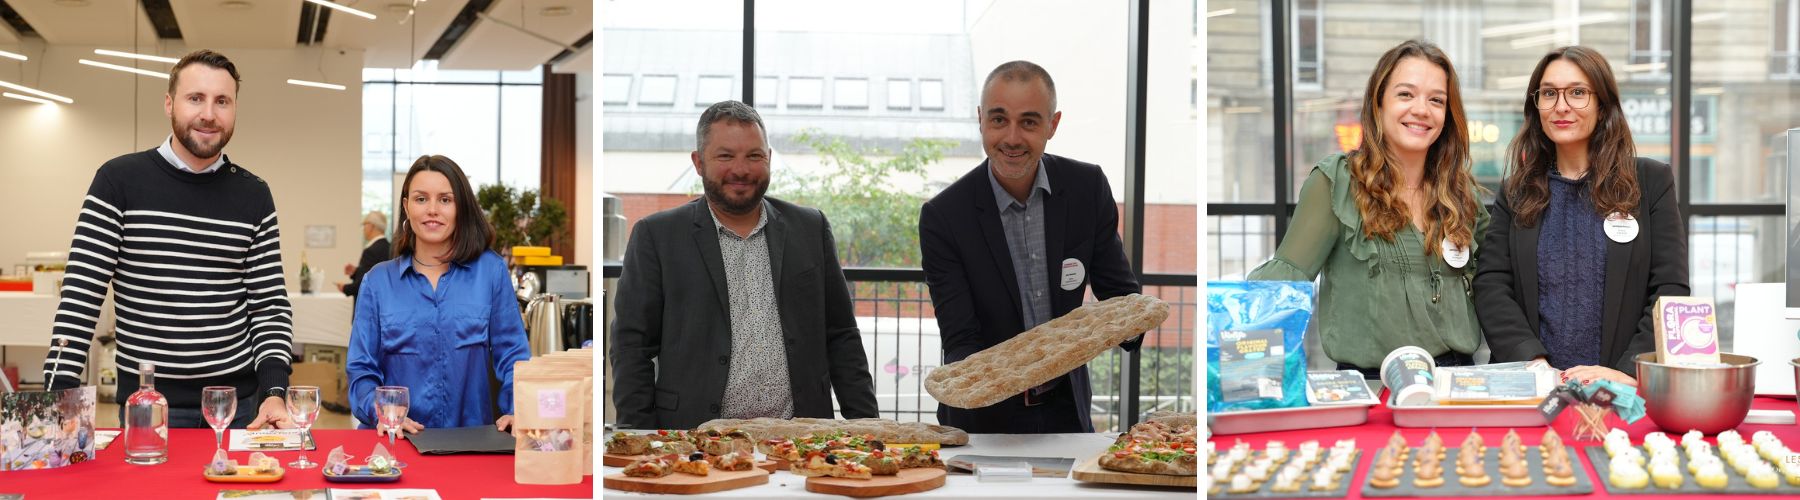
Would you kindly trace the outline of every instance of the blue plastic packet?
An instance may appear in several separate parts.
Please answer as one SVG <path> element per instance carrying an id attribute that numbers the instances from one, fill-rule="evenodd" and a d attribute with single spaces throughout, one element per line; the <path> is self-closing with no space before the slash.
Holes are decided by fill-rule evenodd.
<path id="1" fill-rule="evenodd" d="M 1306 361 L 1303 341 L 1314 305 L 1315 285 L 1309 282 L 1258 281 L 1208 281 L 1207 286 L 1207 356 L 1208 412 L 1297 407 L 1308 406 L 1306 395 Z"/>

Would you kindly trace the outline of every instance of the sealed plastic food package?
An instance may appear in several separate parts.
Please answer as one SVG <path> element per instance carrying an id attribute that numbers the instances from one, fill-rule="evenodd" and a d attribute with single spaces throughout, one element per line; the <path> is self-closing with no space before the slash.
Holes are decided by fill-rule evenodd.
<path id="1" fill-rule="evenodd" d="M 1314 306 L 1315 284 L 1307 282 L 1256 281 L 1208 281 L 1207 286 L 1208 328 L 1206 342 L 1207 356 L 1208 412 L 1307 406 L 1304 337 Z"/>

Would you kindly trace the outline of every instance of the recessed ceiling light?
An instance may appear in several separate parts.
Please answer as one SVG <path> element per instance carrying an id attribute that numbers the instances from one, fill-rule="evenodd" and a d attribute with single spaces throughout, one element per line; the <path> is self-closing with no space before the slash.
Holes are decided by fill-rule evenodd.
<path id="1" fill-rule="evenodd" d="M 243 11 L 251 9 L 253 5 L 250 2 L 242 0 L 226 0 L 219 4 L 219 9 L 230 11 Z"/>
<path id="2" fill-rule="evenodd" d="M 85 7 L 91 3 L 87 0 L 55 0 L 53 3 L 60 6 L 69 7 Z"/>
<path id="3" fill-rule="evenodd" d="M 544 17 L 558 17 L 570 15 L 575 11 L 571 8 L 566 6 L 551 6 L 540 9 L 540 15 Z"/>
<path id="4" fill-rule="evenodd" d="M 385 9 L 386 11 L 394 14 L 401 15 L 406 14 L 412 11 L 413 7 L 412 5 L 403 3 L 394 3 L 386 5 Z"/>

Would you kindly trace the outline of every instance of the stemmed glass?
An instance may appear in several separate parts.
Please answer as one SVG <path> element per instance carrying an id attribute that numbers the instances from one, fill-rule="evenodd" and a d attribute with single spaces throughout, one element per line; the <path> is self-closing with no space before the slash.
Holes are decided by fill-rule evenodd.
<path id="1" fill-rule="evenodd" d="M 407 387 L 401 386 L 381 386 L 376 389 L 375 398 L 376 413 L 379 427 L 389 433 L 390 445 L 394 444 L 396 437 L 403 431 L 403 427 L 409 408 L 409 392 Z M 395 468 L 404 468 L 405 464 L 395 457 Z"/>
<path id="2" fill-rule="evenodd" d="M 320 396 L 318 387 L 312 386 L 292 386 L 287 389 L 287 405 L 290 417 L 302 430 L 306 437 L 310 437 L 310 427 L 313 423 L 319 411 Z M 302 446 L 300 459 L 286 465 L 293 468 L 306 469 L 317 467 L 317 463 L 309 461 Z"/>
<path id="3" fill-rule="evenodd" d="M 238 399 L 236 395 L 235 387 L 225 386 L 207 386 L 202 389 L 202 409 L 204 417 L 208 424 L 215 432 L 215 443 L 218 448 L 223 448 L 222 440 L 224 431 L 234 419 Z"/>

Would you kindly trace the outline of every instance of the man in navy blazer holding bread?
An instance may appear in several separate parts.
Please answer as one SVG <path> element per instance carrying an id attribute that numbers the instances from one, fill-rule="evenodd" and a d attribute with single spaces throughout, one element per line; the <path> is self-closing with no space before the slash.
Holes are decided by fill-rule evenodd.
<path id="1" fill-rule="evenodd" d="M 922 262 L 939 327 L 945 364 L 959 361 L 1081 306 L 1089 285 L 1099 300 L 1136 293 L 1141 289 L 1128 263 L 1118 233 L 1118 209 L 1103 171 L 1096 165 L 1043 153 L 1059 122 L 1053 79 L 1041 66 L 1022 60 L 1001 64 L 985 78 L 979 112 L 982 140 L 988 159 L 924 204 L 919 220 Z M 974 433 L 1070 433 L 1095 431 L 1088 410 L 1093 394 L 1085 365 L 986 408 L 962 409 L 939 404 L 938 422 Z M 1141 335 L 1120 346 L 1134 351 L 1141 342 Z"/>

